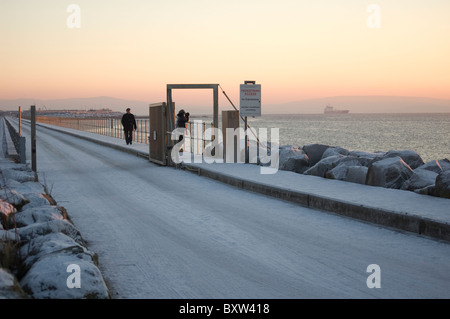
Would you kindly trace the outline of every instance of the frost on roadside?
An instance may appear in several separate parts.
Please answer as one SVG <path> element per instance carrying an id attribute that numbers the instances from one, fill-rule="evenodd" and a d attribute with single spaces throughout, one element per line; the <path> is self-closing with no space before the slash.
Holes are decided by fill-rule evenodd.
<path id="1" fill-rule="evenodd" d="M 110 299 L 109 290 L 98 267 L 98 256 L 89 250 L 79 231 L 70 220 L 64 207 L 58 205 L 47 191 L 47 185 L 43 185 L 37 181 L 33 172 L 20 164 L 14 166 L 9 162 L 5 168 L 0 165 L 0 298 L 9 299 L 27 298 L 38 299 Z M 68 266 L 74 264 L 78 266 L 81 285 L 75 288 L 69 286 L 67 282 L 71 274 L 67 272 Z"/>

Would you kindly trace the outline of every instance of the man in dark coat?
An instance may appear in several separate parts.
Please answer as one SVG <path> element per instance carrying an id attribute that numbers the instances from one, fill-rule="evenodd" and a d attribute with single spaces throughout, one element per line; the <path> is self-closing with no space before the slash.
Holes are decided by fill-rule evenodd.
<path id="1" fill-rule="evenodd" d="M 122 118 L 121 122 L 124 130 L 126 143 L 127 145 L 132 143 L 133 130 L 136 130 L 137 128 L 135 117 L 131 112 L 131 108 L 127 108 L 125 113 L 122 117 Z"/>

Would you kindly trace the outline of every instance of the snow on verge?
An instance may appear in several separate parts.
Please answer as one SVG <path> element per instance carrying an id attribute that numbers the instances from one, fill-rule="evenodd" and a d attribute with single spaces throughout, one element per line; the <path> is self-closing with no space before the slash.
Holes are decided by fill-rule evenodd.
<path id="1" fill-rule="evenodd" d="M 46 187 L 37 181 L 34 173 L 25 165 L 12 163 L 0 162 L 0 299 L 16 299 L 21 298 L 44 299 L 110 299 L 110 292 L 98 267 L 96 254 L 88 250 L 80 233 L 70 220 L 64 207 L 58 205 L 47 192 Z"/>

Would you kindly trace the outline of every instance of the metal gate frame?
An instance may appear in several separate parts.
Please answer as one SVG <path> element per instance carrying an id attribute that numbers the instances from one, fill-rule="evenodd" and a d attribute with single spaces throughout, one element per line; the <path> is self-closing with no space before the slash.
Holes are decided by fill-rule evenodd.
<path id="1" fill-rule="evenodd" d="M 167 84 L 167 103 L 162 102 L 149 105 L 149 114 L 152 107 L 161 107 L 163 111 L 159 120 L 159 125 L 156 129 L 150 126 L 149 143 L 149 149 L 151 146 L 151 140 L 153 139 L 158 140 L 159 146 L 161 150 L 164 154 L 160 154 L 163 158 L 152 158 L 152 154 L 150 150 L 149 154 L 149 160 L 162 165 L 168 165 L 168 152 L 170 152 L 173 143 L 169 136 L 169 134 L 175 130 L 175 104 L 172 98 L 172 89 L 213 89 L 213 124 L 214 128 L 218 128 L 218 114 L 219 110 L 218 105 L 218 90 L 219 84 Z M 160 138 L 154 138 L 154 134 L 157 134 Z M 164 132 L 164 134 L 160 134 L 159 132 Z M 211 138 L 214 139 L 214 134 Z M 164 136 L 164 138 L 160 137 Z"/>
<path id="2" fill-rule="evenodd" d="M 175 109 L 172 98 L 172 89 L 213 89 L 213 122 L 214 128 L 218 128 L 218 90 L 219 84 L 167 84 L 167 103 L 169 111 L 169 114 L 173 114 L 173 116 L 170 116 L 170 120 L 168 130 L 172 132 L 175 128 Z"/>

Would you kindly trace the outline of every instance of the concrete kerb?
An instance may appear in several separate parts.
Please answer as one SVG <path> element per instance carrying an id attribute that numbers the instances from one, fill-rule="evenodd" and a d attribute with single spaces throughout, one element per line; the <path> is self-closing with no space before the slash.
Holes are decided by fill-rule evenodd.
<path id="1" fill-rule="evenodd" d="M 216 180 L 242 189 L 284 200 L 296 203 L 306 207 L 340 215 L 398 230 L 410 232 L 440 240 L 450 241 L 450 225 L 446 223 L 440 222 L 406 213 L 399 213 L 379 208 L 360 205 L 304 192 L 295 191 L 261 183 L 251 181 L 206 169 L 207 168 L 187 164 L 183 164 L 189 171 L 194 172 L 201 176 Z M 48 129 L 60 132 L 90 141 L 95 143 L 122 151 L 144 158 L 148 158 L 150 154 L 138 150 L 106 142 L 74 133 L 43 125 L 40 125 Z"/>

